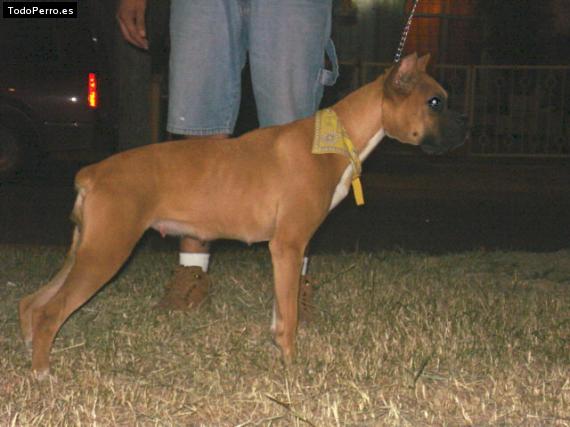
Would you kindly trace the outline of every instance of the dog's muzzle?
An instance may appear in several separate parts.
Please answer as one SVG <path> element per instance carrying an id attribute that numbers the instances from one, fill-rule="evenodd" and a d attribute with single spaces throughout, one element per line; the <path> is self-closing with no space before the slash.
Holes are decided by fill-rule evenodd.
<path id="1" fill-rule="evenodd" d="M 432 155 L 440 155 L 452 150 L 465 143 L 467 136 L 467 117 L 464 115 L 450 110 L 442 120 L 443 126 L 441 130 L 441 136 L 437 136 L 429 134 L 424 137 L 420 145 L 421 149 L 426 153 Z"/>

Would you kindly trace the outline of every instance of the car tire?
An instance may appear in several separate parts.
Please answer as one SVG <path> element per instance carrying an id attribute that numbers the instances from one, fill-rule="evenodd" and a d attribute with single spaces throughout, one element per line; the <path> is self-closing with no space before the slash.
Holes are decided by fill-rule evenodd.
<path id="1" fill-rule="evenodd" d="M 0 124 L 0 178 L 2 180 L 16 176 L 24 167 L 26 155 L 26 150 L 24 144 L 16 132 Z"/>

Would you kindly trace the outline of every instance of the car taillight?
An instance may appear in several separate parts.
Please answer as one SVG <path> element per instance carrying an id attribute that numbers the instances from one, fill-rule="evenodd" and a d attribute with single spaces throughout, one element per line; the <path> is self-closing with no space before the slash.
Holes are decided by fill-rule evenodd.
<path id="1" fill-rule="evenodd" d="M 88 73 L 88 106 L 93 109 L 98 108 L 98 96 L 97 81 L 97 77 L 95 73 Z"/>

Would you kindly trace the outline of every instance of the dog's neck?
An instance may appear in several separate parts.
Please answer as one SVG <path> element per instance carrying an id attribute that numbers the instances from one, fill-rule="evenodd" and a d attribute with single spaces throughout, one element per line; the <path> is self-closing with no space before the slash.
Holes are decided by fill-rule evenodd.
<path id="1" fill-rule="evenodd" d="M 373 149 L 378 145 L 385 135 L 382 118 L 382 108 L 383 96 L 382 92 L 383 82 L 383 76 L 381 78 L 363 87 L 344 98 L 332 107 L 352 142 L 358 154 L 360 161 L 364 161 Z M 348 164 L 341 176 L 334 192 L 329 210 L 333 209 L 348 195 L 352 171 L 352 165 Z"/>
<path id="2" fill-rule="evenodd" d="M 380 141 L 384 135 L 383 128 L 382 106 L 383 98 L 382 90 L 383 84 L 383 77 L 377 80 L 364 86 L 341 100 L 332 107 L 350 138 L 361 160 L 364 160 L 373 149 Z"/>

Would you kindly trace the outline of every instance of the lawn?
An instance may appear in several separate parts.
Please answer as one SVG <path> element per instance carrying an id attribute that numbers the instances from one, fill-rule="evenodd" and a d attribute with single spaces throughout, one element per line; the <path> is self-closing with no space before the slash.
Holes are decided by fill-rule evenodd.
<path id="1" fill-rule="evenodd" d="M 142 248 L 126 268 L 105 288 L 66 322 L 58 335 L 52 353 L 52 378 L 38 383 L 30 373 L 30 360 L 18 336 L 17 301 L 52 275 L 65 254 L 62 247 L 0 246 L 0 425 L 29 426 L 65 425 L 348 426 L 516 425 L 533 426 L 570 426 L 570 250 L 543 254 L 515 252 L 470 252 L 439 256 L 394 251 L 324 254 L 313 257 L 311 274 L 320 285 L 315 298 L 315 321 L 299 329 L 297 362 L 288 370 L 283 369 L 269 334 L 272 302 L 271 265 L 266 247 L 228 247 L 217 252 L 210 271 L 215 284 L 210 301 L 193 313 L 163 312 L 154 308 L 175 264 L 176 253 Z"/>

